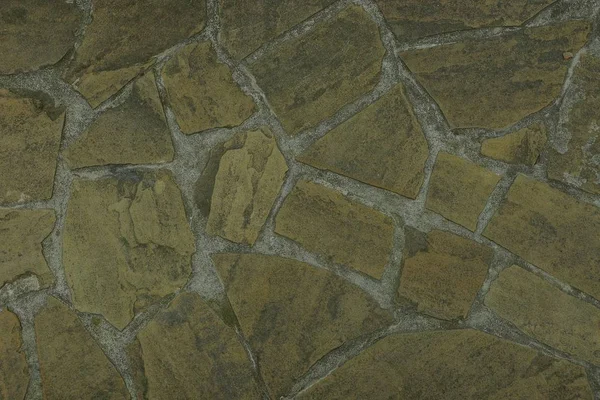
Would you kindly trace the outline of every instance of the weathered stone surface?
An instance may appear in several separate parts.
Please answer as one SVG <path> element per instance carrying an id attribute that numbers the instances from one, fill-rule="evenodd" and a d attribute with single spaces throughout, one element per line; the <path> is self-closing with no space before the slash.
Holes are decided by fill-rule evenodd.
<path id="1" fill-rule="evenodd" d="M 101 114 L 81 137 L 63 153 L 67 161 L 72 168 L 112 164 L 132 164 L 168 162 L 173 159 L 174 151 L 171 139 L 171 135 L 166 123 L 155 82 L 153 74 L 149 72 L 137 80 L 133 86 L 131 95 L 124 103 Z"/>
<path id="2" fill-rule="evenodd" d="M 137 377 L 138 390 L 143 393 L 143 398 L 152 399 L 193 399 L 197 398 L 210 399 L 263 399 L 254 378 L 251 363 L 233 328 L 227 326 L 197 294 L 183 293 L 173 300 L 169 307 L 154 317 L 139 333 L 129 350 Z"/>
<path id="3" fill-rule="evenodd" d="M 207 233 L 219 236 L 238 243 L 253 244 L 266 220 L 282 185 L 288 168 L 285 160 L 278 148 L 275 139 L 267 128 L 257 131 L 251 131 L 235 137 L 225 144 L 226 150 L 221 158 L 215 179 L 207 225 Z"/>
<path id="4" fill-rule="evenodd" d="M 5 399 L 10 399 L 21 400 L 25 398 L 29 381 L 29 374 L 28 367 L 25 355 L 22 349 L 21 326 L 18 317 L 14 314 L 6 310 L 0 310 L 0 398 Z"/>
<path id="5" fill-rule="evenodd" d="M 54 64 L 60 60 L 74 45 L 76 31 L 80 23 L 81 14 L 80 10 L 74 2 L 69 3 L 63 0 L 51 0 L 42 2 L 35 0 L 3 0 L 0 4 L 0 26 L 2 27 L 0 45 L 0 74 L 10 74 L 38 69 L 43 66 Z"/>
<path id="6" fill-rule="evenodd" d="M 600 232 L 600 210 L 595 206 L 579 202 L 566 194 L 544 183 L 519 175 L 509 190 L 507 198 L 490 222 L 484 232 L 485 236 L 559 279 L 593 295 L 600 298 Z"/>
<path id="7" fill-rule="evenodd" d="M 482 142 L 481 153 L 485 156 L 509 163 L 514 164 L 524 164 L 532 166 L 535 165 L 547 141 L 546 128 L 541 124 L 536 124 L 519 130 L 501 137 L 487 139 Z"/>
<path id="8" fill-rule="evenodd" d="M 351 339 L 383 327 L 391 322 L 391 317 L 360 289 L 330 272 L 296 261 L 273 256 L 246 254 L 216 254 L 213 258 L 225 287 L 229 299 L 244 333 L 256 355 L 263 378 L 269 389 L 272 398 L 278 398 L 288 393 L 296 380 L 305 373 L 310 366 L 326 354 Z"/>
<path id="9" fill-rule="evenodd" d="M 337 191 L 315 183 L 301 180 L 286 198 L 276 217 L 275 232 L 296 241 L 308 250 L 324 256 L 336 263 L 345 265 L 379 279 L 382 275 L 393 246 L 393 221 L 385 215 L 364 205 L 349 200 Z"/>
<path id="10" fill-rule="evenodd" d="M 93 0 L 93 20 L 86 28 L 83 42 L 76 52 L 74 61 L 66 76 L 87 99 L 94 108 L 117 91 L 154 61 L 151 58 L 188 37 L 204 29 L 206 17 L 205 1 L 197 0 L 151 0 L 141 3 L 135 0 Z"/>
<path id="11" fill-rule="evenodd" d="M 373 104 L 329 132 L 297 158 L 301 162 L 323 169 L 329 170 L 378 187 L 384 188 L 410 198 L 416 198 L 422 184 L 424 176 L 423 169 L 428 156 L 428 145 L 411 106 L 406 97 L 404 88 L 400 83 Z"/>
<path id="12" fill-rule="evenodd" d="M 506 2 L 499 0 L 472 1 L 456 0 L 442 1 L 436 0 L 375 0 L 394 33 L 401 40 L 409 40 L 444 33 L 477 28 L 497 26 L 516 26 L 521 24 L 555 1 L 556 0 L 513 0 Z"/>
<path id="13" fill-rule="evenodd" d="M 478 331 L 466 329 L 441 332 L 426 332 L 414 334 L 396 334 L 384 338 L 339 368 L 301 395 L 300 399 L 332 399 L 365 398 L 377 400 L 392 399 L 444 399 L 448 400 L 479 399 L 505 399 L 589 400 L 593 398 L 583 367 L 544 355 L 533 350 Z"/>
<path id="14" fill-rule="evenodd" d="M 109 399 L 128 399 L 129 396 L 123 380 L 115 368 L 107 358 L 98 345 L 85 329 L 73 311 L 60 301 L 49 296 L 47 306 L 34 318 L 37 346 L 42 382 L 43 399 L 50 400 Z"/>
<path id="15" fill-rule="evenodd" d="M 600 107 L 600 81 L 598 77 L 600 73 L 600 58 L 587 54 L 582 54 L 574 73 L 573 84 L 580 88 L 583 92 L 567 114 L 560 122 L 560 128 L 570 135 L 568 150 L 564 153 L 551 149 L 548 158 L 548 174 L 550 178 L 567 182 L 591 193 L 600 194 L 600 118 L 598 114 Z"/>
<path id="16" fill-rule="evenodd" d="M 54 178 L 64 119 L 64 115 L 44 102 L 35 98 L 21 96 L 0 88 L 0 203 L 12 203 L 35 200 L 42 200 L 49 199 L 52 195 Z"/>
<path id="17" fill-rule="evenodd" d="M 553 347 L 571 354 L 581 359 L 600 365 L 600 309 L 593 306 L 563 292 L 543 279 L 517 266 L 513 266 L 501 272 L 499 276 L 493 283 L 485 299 L 485 304 L 502 317 L 510 321 L 529 335 Z"/>
<path id="18" fill-rule="evenodd" d="M 360 6 L 350 6 L 331 20 L 318 25 L 311 32 L 283 43 L 276 51 L 267 55 L 249 67 L 287 132 L 293 134 L 310 127 L 331 116 L 346 104 L 356 100 L 363 94 L 373 89 L 379 80 L 382 61 L 385 51 L 381 42 L 377 25 Z"/>
<path id="19" fill-rule="evenodd" d="M 132 318 L 135 311 L 183 286 L 191 271 L 191 256 L 195 249 L 194 238 L 188 225 L 180 191 L 168 172 L 158 172 L 107 178 L 93 181 L 76 179 L 73 184 L 73 191 L 68 207 L 65 225 L 63 248 L 63 261 L 67 280 L 72 289 L 74 304 L 79 311 L 103 314 L 107 320 L 120 329 L 124 328 Z"/>
<path id="20" fill-rule="evenodd" d="M 52 282 L 53 276 L 42 253 L 42 241 L 52 232 L 55 222 L 55 215 L 53 210 L 45 209 L 36 210 L 10 209 L 0 209 L 0 231 L 1 235 L 0 246 L 0 288 L 6 284 L 26 275 L 35 275 L 41 286 L 47 286 Z"/>
<path id="21" fill-rule="evenodd" d="M 590 31 L 590 23 L 583 21 L 571 21 L 548 26 L 531 28 L 486 39 L 470 40 L 429 48 L 401 52 L 402 59 L 436 101 L 453 128 L 476 127 L 494 129 L 503 128 L 552 103 L 559 94 L 570 62 L 563 57 L 564 52 L 577 52 L 584 44 Z"/>
<path id="22" fill-rule="evenodd" d="M 220 19 L 221 23 L 220 40 L 234 58 L 241 59 L 253 52 L 263 44 L 274 38 L 334 2 L 334 0 L 285 0 L 274 3 L 268 0 L 258 0 L 241 2 L 234 0 L 222 0 L 220 6 Z"/>
<path id="23" fill-rule="evenodd" d="M 163 79 L 170 103 L 182 132 L 189 134 L 213 128 L 224 127 L 231 127 L 239 125 L 252 115 L 256 107 L 251 98 L 242 91 L 233 79 L 231 70 L 224 64 L 220 63 L 214 50 L 209 42 L 202 42 L 188 45 L 182 49 L 170 60 L 166 64 L 162 72 Z"/>
<path id="24" fill-rule="evenodd" d="M 484 282 L 493 253 L 491 249 L 473 241 L 447 232 L 434 230 L 429 233 L 424 241 L 419 240 L 417 244 L 408 244 L 407 248 L 412 249 L 405 257 L 400 283 L 399 294 L 417 303 L 420 311 L 438 318 L 447 319 L 465 318 L 478 291 Z"/>
<path id="25" fill-rule="evenodd" d="M 479 216 L 484 209 L 490 195 L 500 179 L 498 175 L 463 158 L 442 152 L 438 154 L 430 181 L 430 185 L 426 203 L 426 208 L 438 213 L 446 218 L 467 228 L 472 231 L 476 229 Z"/>

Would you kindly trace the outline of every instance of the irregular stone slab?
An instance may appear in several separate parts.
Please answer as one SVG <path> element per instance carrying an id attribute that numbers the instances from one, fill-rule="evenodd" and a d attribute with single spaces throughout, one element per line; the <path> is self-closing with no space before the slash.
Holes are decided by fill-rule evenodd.
<path id="1" fill-rule="evenodd" d="M 468 239 L 443 231 L 433 230 L 415 244 L 410 244 L 406 247 L 411 250 L 406 254 L 402 271 L 399 289 L 399 294 L 417 303 L 419 311 L 443 319 L 466 318 L 473 302 L 486 277 L 489 264 L 494 253 L 490 248 Z"/>
<path id="2" fill-rule="evenodd" d="M 391 317 L 360 289 L 332 273 L 291 259 L 255 254 L 214 254 L 213 258 L 238 321 L 257 358 L 261 372 L 272 398 L 278 398 L 288 393 L 295 382 L 319 359 L 348 340 L 374 331 L 391 323 Z"/>
<path id="3" fill-rule="evenodd" d="M 592 393 L 583 367 L 544 355 L 533 350 L 472 329 L 390 335 L 349 361 L 298 397 L 302 399 L 330 399 L 367 398 L 376 400 L 391 399 L 443 399 L 452 400 L 475 399 L 533 399 L 566 400 L 593 399 Z"/>
<path id="4" fill-rule="evenodd" d="M 87 399 L 97 398 L 108 399 L 128 399 L 129 395 L 122 378 L 95 341 L 85 329 L 74 312 L 70 310 L 65 304 L 53 297 L 49 297 L 45 308 L 37 314 L 34 320 L 38 353 L 42 383 L 43 398 L 48 400 Z"/>
<path id="5" fill-rule="evenodd" d="M 162 71 L 162 76 L 171 106 L 179 126 L 183 133 L 189 134 L 213 128 L 224 127 L 231 127 L 239 125 L 252 115 L 256 108 L 252 98 L 243 92 L 233 79 L 231 70 L 217 59 L 217 55 L 209 42 L 202 42 L 188 45 L 182 49 L 170 60 L 166 64 Z"/>
<path id="6" fill-rule="evenodd" d="M 78 91 L 83 94 L 94 108 L 116 92 L 153 62 L 151 58 L 192 35 L 198 33 L 204 28 L 206 19 L 205 1 L 193 0 L 151 0 L 141 3 L 135 0 L 93 0 L 93 20 L 86 27 L 83 41 L 76 51 L 74 60 L 65 78 L 74 84 Z"/>
<path id="7" fill-rule="evenodd" d="M 227 326 L 197 294 L 183 293 L 174 299 L 167 309 L 159 313 L 138 333 L 137 340 L 130 345 L 129 353 L 134 361 L 134 372 L 137 376 L 138 389 L 147 399 L 191 399 L 200 397 L 208 399 L 259 399 L 263 398 L 254 378 L 250 361 L 233 328 Z"/>
<path id="8" fill-rule="evenodd" d="M 519 130 L 501 137 L 487 139 L 483 141 L 481 149 L 481 155 L 512 164 L 523 164 L 532 166 L 535 165 L 547 141 L 547 136 L 545 127 L 541 124 L 536 124 Z"/>
<path id="9" fill-rule="evenodd" d="M 133 164 L 169 162 L 173 159 L 174 153 L 170 132 L 167 126 L 153 74 L 149 72 L 137 80 L 133 86 L 131 95 L 124 103 L 101 114 L 91 125 L 85 133 L 63 153 L 67 161 L 72 168 L 113 164 Z"/>
<path id="10" fill-rule="evenodd" d="M 383 188 L 413 199 L 417 196 L 424 179 L 424 166 L 428 156 L 428 145 L 411 105 L 407 100 L 404 87 L 399 84 L 370 106 L 335 128 L 313 145 L 297 158 L 301 162 L 347 176 L 371 185 Z"/>
<path id="11" fill-rule="evenodd" d="M 221 26 L 219 39 L 233 57 L 239 60 L 256 50 L 264 43 L 269 41 L 334 2 L 334 0 L 312 0 L 308 2 L 304 0 L 285 0 L 274 3 L 267 0 L 260 0 L 240 2 L 235 0 L 223 0 L 220 4 L 220 18 Z"/>
<path id="12" fill-rule="evenodd" d="M 6 284 L 28 275 L 35 275 L 41 287 L 49 286 L 53 280 L 53 276 L 42 253 L 42 242 L 52 231 L 56 220 L 54 210 L 48 209 L 31 210 L 19 209 L 6 209 L 0 208 L 0 231 L 2 235 L 0 242 L 0 289 Z"/>
<path id="13" fill-rule="evenodd" d="M 446 218 L 472 231 L 476 230 L 478 219 L 485 206 L 490 195 L 500 180 L 500 176 L 463 158 L 446 153 L 440 152 L 437 157 L 430 181 L 429 191 L 426 202 L 426 208 L 440 214 Z"/>
<path id="14" fill-rule="evenodd" d="M 21 325 L 17 316 L 8 310 L 0 311 L 0 398 L 5 399 L 13 399 L 20 400 L 25 398 L 30 378 L 25 354 L 22 349 Z"/>
<path id="15" fill-rule="evenodd" d="M 551 149 L 548 156 L 548 176 L 552 179 L 563 181 L 574 185 L 591 193 L 600 194 L 600 120 L 598 113 L 600 106 L 600 83 L 598 79 L 600 72 L 600 59 L 589 54 L 582 54 L 579 63 L 575 69 L 573 80 L 573 84 L 583 92 L 578 95 L 575 103 L 565 116 L 561 118 L 560 128 L 570 135 L 567 152 L 561 152 Z M 570 107 L 569 103 L 565 102 L 562 107 Z"/>
<path id="16" fill-rule="evenodd" d="M 310 127 L 331 116 L 346 104 L 357 100 L 360 96 L 373 89 L 379 81 L 382 61 L 385 51 L 381 42 L 377 25 L 360 6 L 350 6 L 331 20 L 318 25 L 313 30 L 306 34 L 283 43 L 275 52 L 267 55 L 249 67 L 287 132 L 293 134 Z"/>
<path id="17" fill-rule="evenodd" d="M 401 57 L 420 82 L 439 105 L 452 128 L 467 128 L 472 127 L 499 129 L 515 123 L 530 114 L 538 111 L 552 103 L 560 94 L 570 61 L 566 60 L 562 53 L 569 52 L 575 54 L 586 41 L 591 28 L 587 21 L 569 21 L 553 25 L 526 29 L 487 39 L 465 40 L 461 42 L 423 49 L 401 52 Z"/>
<path id="18" fill-rule="evenodd" d="M 595 364 L 600 364 L 600 309 L 567 294 L 541 278 L 515 265 L 501 272 L 499 276 L 493 283 L 485 299 L 485 304 L 503 318 L 510 321 L 527 334 L 553 347 L 571 354 L 576 357 Z"/>
<path id="19" fill-rule="evenodd" d="M 63 247 L 63 261 L 67 280 L 72 289 L 74 306 L 80 311 L 101 314 L 118 329 L 123 329 L 130 321 L 136 311 L 184 286 L 191 271 L 191 255 L 195 250 L 194 239 L 188 223 L 179 189 L 168 172 L 158 171 L 102 179 L 93 181 L 78 179 L 74 180 L 72 195 L 69 201 L 65 224 Z"/>
<path id="20" fill-rule="evenodd" d="M 226 150 L 221 158 L 214 183 L 207 226 L 207 233 L 219 236 L 238 243 L 253 244 L 266 220 L 283 183 L 288 168 L 285 160 L 278 148 L 275 139 L 267 128 L 257 131 L 251 131 L 233 138 L 225 144 Z"/>
<path id="21" fill-rule="evenodd" d="M 579 202 L 566 194 L 544 183 L 519 175 L 511 187 L 505 200 L 484 231 L 485 236 L 559 279 L 600 299 L 600 234 L 600 210 L 595 206 Z"/>
<path id="22" fill-rule="evenodd" d="M 0 204 L 49 199 L 52 195 L 54 178 L 64 119 L 64 114 L 50 106 L 44 101 L 37 98 L 21 96 L 0 88 Z"/>
<path id="23" fill-rule="evenodd" d="M 63 0 L 52 0 L 41 2 L 34 0 L 3 0 L 0 4 L 0 26 L 2 26 L 2 40 L 0 40 L 0 74 L 11 74 L 39 69 L 44 66 L 54 64 L 61 60 L 73 46 L 75 42 L 75 34 L 80 23 L 81 15 L 80 10 L 74 2 L 69 3 Z"/>
<path id="24" fill-rule="evenodd" d="M 381 278 L 393 246 L 393 220 L 382 213 L 359 203 L 350 201 L 340 193 L 321 185 L 301 180 L 296 185 L 284 202 L 276 217 L 275 232 L 296 241 L 308 250 L 324 256 L 336 263 L 345 265 L 378 279 Z"/>
<path id="25" fill-rule="evenodd" d="M 556 0 L 513 0 L 507 3 L 500 0 L 491 0 L 472 2 L 460 0 L 452 0 L 441 2 L 437 0 L 375 0 L 392 30 L 400 40 L 409 40 L 444 33 L 477 28 L 500 26 L 519 26 L 547 6 L 551 4 Z"/>

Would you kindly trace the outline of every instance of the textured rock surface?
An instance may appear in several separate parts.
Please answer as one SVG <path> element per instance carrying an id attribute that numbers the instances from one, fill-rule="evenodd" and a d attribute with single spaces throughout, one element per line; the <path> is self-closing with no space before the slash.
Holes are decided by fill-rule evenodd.
<path id="1" fill-rule="evenodd" d="M 21 326 L 18 317 L 8 310 L 0 310 L 0 398 L 20 400 L 25 398 L 29 381 L 29 370 L 26 359 L 25 354 L 22 349 Z"/>
<path id="2" fill-rule="evenodd" d="M 427 208 L 442 215 L 446 218 L 463 226 L 474 232 L 476 228 L 479 216 L 484 209 L 488 199 L 500 179 L 498 175 L 463 158 L 446 153 L 439 153 L 432 174 L 426 204 Z"/>
<path id="3" fill-rule="evenodd" d="M 569 21 L 558 25 L 524 29 L 513 33 L 481 40 L 469 40 L 436 47 L 402 52 L 401 57 L 420 82 L 437 102 L 453 128 L 477 127 L 495 129 L 505 127 L 551 104 L 560 93 L 570 61 L 562 55 L 567 52 L 574 53 L 583 46 L 590 31 L 590 23 L 583 21 Z"/>
<path id="4" fill-rule="evenodd" d="M 481 153 L 485 156 L 509 163 L 514 164 L 524 164 L 532 166 L 536 163 L 547 141 L 547 136 L 545 127 L 541 124 L 536 124 L 519 130 L 501 137 L 487 139 L 482 142 Z"/>
<path id="5" fill-rule="evenodd" d="M 167 295 L 184 285 L 191 271 L 190 259 L 194 249 L 194 239 L 187 221 L 179 189 L 168 172 L 159 172 L 108 178 L 92 181 L 77 179 L 73 184 L 73 193 L 69 203 L 65 225 L 63 259 L 67 280 L 72 288 L 74 304 L 80 311 L 103 314 L 107 320 L 120 329 L 124 328 L 133 316 L 135 311 L 162 297 Z"/>
<path id="6" fill-rule="evenodd" d="M 276 217 L 275 232 L 296 241 L 310 251 L 318 253 L 336 263 L 348 266 L 376 278 L 380 278 L 387 263 L 393 244 L 393 223 L 391 218 L 362 204 L 350 201 L 339 192 L 321 185 L 307 181 L 299 181 L 285 200 Z"/>
<path id="7" fill-rule="evenodd" d="M 383 188 L 413 199 L 417 196 L 423 182 L 425 163 L 428 157 L 428 145 L 420 126 L 408 101 L 403 85 L 397 85 L 373 104 L 332 130 L 297 158 L 301 162 L 323 169 L 329 170 L 358 180 L 371 185 Z"/>
<path id="8" fill-rule="evenodd" d="M 509 190 L 507 198 L 489 224 L 484 232 L 485 236 L 558 278 L 596 297 L 600 297 L 600 272 L 597 267 L 600 263 L 600 211 L 597 207 L 582 203 L 544 183 L 519 175 Z"/>
<path id="9" fill-rule="evenodd" d="M 379 29 L 362 8 L 358 6 L 351 6 L 338 14 L 333 20 L 320 24 L 312 31 L 305 35 L 284 43 L 277 52 L 269 54 L 249 67 L 287 132 L 293 134 L 317 124 L 324 119 L 330 117 L 344 105 L 353 101 L 373 88 L 379 80 L 382 60 L 385 52 L 379 36 Z"/>
<path id="10" fill-rule="evenodd" d="M 384 338 L 344 365 L 299 397 L 303 399 L 345 399 L 350 398 L 389 399 L 393 398 L 420 399 L 545 399 L 560 400 L 593 399 L 583 367 L 543 355 L 531 349 L 514 344 L 483 333 L 467 329 L 442 332 L 426 332 L 418 334 L 399 334 Z"/>
<path id="11" fill-rule="evenodd" d="M 295 381 L 304 374 L 313 363 L 348 340 L 383 327 L 391 322 L 391 317 L 377 306 L 375 302 L 357 287 L 329 272 L 293 260 L 272 256 L 244 254 L 218 254 L 213 257 L 229 299 L 245 336 L 256 354 L 261 372 L 272 398 L 278 398 L 288 393 Z"/>

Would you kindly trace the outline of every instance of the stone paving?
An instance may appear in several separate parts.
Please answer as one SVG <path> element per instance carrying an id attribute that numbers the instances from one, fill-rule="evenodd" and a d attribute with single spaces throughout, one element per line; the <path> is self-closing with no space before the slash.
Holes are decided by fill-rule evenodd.
<path id="1" fill-rule="evenodd" d="M 600 399 L 600 0 L 310 0 L 118 0 L 2 0 L 0 8 L 0 399 L 515 399 Z"/>

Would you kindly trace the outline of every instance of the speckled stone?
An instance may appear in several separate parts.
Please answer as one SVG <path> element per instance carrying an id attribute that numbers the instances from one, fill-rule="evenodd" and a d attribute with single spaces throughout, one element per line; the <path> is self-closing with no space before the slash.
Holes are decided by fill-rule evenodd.
<path id="1" fill-rule="evenodd" d="M 547 134 L 544 125 L 540 124 L 534 124 L 534 125 L 521 129 L 517 131 L 500 137 L 487 139 L 483 141 L 481 149 L 481 155 L 512 164 L 523 164 L 531 166 L 535 165 L 547 141 Z"/>
<path id="2" fill-rule="evenodd" d="M 29 370 L 25 354 L 22 348 L 21 324 L 17 316 L 11 312 L 5 309 L 0 311 L 0 398 L 20 400 L 25 399 L 30 378 L 29 374 Z"/>

